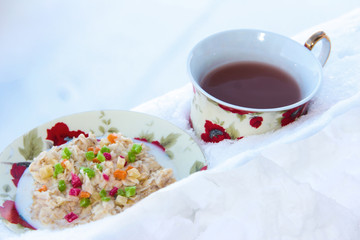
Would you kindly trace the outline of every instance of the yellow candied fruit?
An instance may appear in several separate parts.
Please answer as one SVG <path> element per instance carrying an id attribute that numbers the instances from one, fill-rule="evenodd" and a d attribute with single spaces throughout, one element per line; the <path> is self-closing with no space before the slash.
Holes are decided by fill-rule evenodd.
<path id="1" fill-rule="evenodd" d="M 127 173 L 129 177 L 135 178 L 139 178 L 141 175 L 139 171 L 135 168 L 132 168 L 128 170 Z"/>
<path id="2" fill-rule="evenodd" d="M 117 168 L 122 169 L 120 168 L 124 168 L 125 162 L 125 158 L 118 157 L 117 164 Z"/>
<path id="3" fill-rule="evenodd" d="M 51 165 L 47 165 L 45 166 L 40 168 L 39 171 L 40 178 L 45 179 L 50 177 L 53 176 L 53 167 Z"/>
<path id="4" fill-rule="evenodd" d="M 136 178 L 132 177 L 128 177 L 127 179 L 129 183 L 130 181 L 132 184 L 131 185 L 135 184 L 139 184 L 139 180 Z"/>
<path id="5" fill-rule="evenodd" d="M 120 195 L 119 194 L 116 198 L 115 203 L 117 205 L 123 206 L 126 205 L 128 199 L 126 199 L 128 198 Z"/>

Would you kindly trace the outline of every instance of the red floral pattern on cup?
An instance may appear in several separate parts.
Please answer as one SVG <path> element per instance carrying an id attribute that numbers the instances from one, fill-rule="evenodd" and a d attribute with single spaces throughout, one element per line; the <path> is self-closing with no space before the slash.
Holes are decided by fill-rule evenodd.
<path id="1" fill-rule="evenodd" d="M 206 122 L 204 126 L 205 130 L 205 133 L 201 134 L 201 137 L 203 141 L 208 142 L 215 142 L 213 143 L 219 142 L 225 139 L 231 139 L 231 137 L 230 136 L 222 126 L 215 124 L 208 120 L 206 120 Z"/>
<path id="2" fill-rule="evenodd" d="M 257 116 L 250 119 L 250 125 L 255 128 L 259 128 L 261 126 L 263 119 L 261 116 Z"/>
<path id="3" fill-rule="evenodd" d="M 248 111 L 240 110 L 229 107 L 219 104 L 219 107 L 226 111 L 231 111 L 229 112 L 235 113 L 241 115 L 243 115 L 251 113 L 255 113 L 256 112 Z"/>
<path id="4" fill-rule="evenodd" d="M 47 129 L 47 135 L 46 139 L 51 140 L 54 142 L 54 146 L 58 146 L 63 144 L 75 137 L 77 137 L 81 134 L 84 134 L 87 138 L 88 136 L 89 135 L 80 130 L 74 131 L 70 131 L 68 126 L 65 123 L 61 122 L 57 122 L 51 129 Z"/>
<path id="5" fill-rule="evenodd" d="M 293 122 L 299 117 L 307 112 L 308 103 L 303 104 L 295 108 L 291 109 L 287 111 L 282 114 L 283 118 L 281 120 L 281 126 L 285 126 Z"/>

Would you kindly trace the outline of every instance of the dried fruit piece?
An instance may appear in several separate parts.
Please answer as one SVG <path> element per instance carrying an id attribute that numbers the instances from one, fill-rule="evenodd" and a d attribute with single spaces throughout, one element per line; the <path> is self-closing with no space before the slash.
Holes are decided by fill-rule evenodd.
<path id="1" fill-rule="evenodd" d="M 113 134 L 109 134 L 107 138 L 108 139 L 111 144 L 112 142 L 112 144 L 116 142 L 116 140 L 118 137 L 117 136 Z"/>
<path id="2" fill-rule="evenodd" d="M 75 188 L 71 188 L 69 191 L 69 195 L 74 196 L 78 196 L 80 194 L 81 190 L 82 189 Z"/>
<path id="3" fill-rule="evenodd" d="M 113 187 L 113 188 L 114 189 L 110 190 L 109 195 L 111 196 L 115 196 L 117 194 L 118 188 L 117 187 Z"/>
<path id="4" fill-rule="evenodd" d="M 39 192 L 43 192 L 47 191 L 47 187 L 48 186 L 44 185 L 42 187 L 38 189 Z"/>
<path id="5" fill-rule="evenodd" d="M 112 157 L 110 153 L 106 152 L 104 152 L 103 155 L 104 156 L 106 160 L 111 160 Z"/>
<path id="6" fill-rule="evenodd" d="M 60 190 L 61 192 L 65 190 L 66 190 L 66 184 L 64 180 L 59 180 L 58 185 L 59 192 Z"/>
<path id="7" fill-rule="evenodd" d="M 71 212 L 64 217 L 69 223 L 70 223 L 77 219 L 79 217 L 77 215 L 72 212 Z"/>
<path id="8" fill-rule="evenodd" d="M 123 206 L 126 205 L 126 204 L 128 200 L 128 198 L 120 195 L 119 194 L 116 198 L 115 203 L 117 205 Z"/>
<path id="9" fill-rule="evenodd" d="M 51 177 L 53 174 L 53 167 L 51 165 L 47 165 L 45 166 L 40 168 L 39 170 L 39 174 L 42 179 L 45 179 Z"/>
<path id="10" fill-rule="evenodd" d="M 126 171 L 120 170 L 118 169 L 114 171 L 114 175 L 115 179 L 121 180 L 125 180 L 127 175 Z"/>
<path id="11" fill-rule="evenodd" d="M 84 198 L 80 199 L 80 203 L 79 201 L 80 206 L 84 208 L 90 205 L 90 203 L 91 203 L 89 198 Z"/>
<path id="12" fill-rule="evenodd" d="M 105 181 L 109 181 L 109 176 L 107 174 L 103 174 L 103 177 Z"/>
<path id="13" fill-rule="evenodd" d="M 129 177 L 138 178 L 141 176 L 140 172 L 136 169 L 138 168 L 132 168 L 130 169 L 129 170 L 128 168 L 127 173 Z"/>
<path id="14" fill-rule="evenodd" d="M 82 183 L 80 179 L 76 174 L 72 173 L 71 172 L 72 180 L 71 178 L 71 183 L 74 188 L 79 187 L 83 184 Z"/>
<path id="15" fill-rule="evenodd" d="M 85 191 L 81 191 L 79 195 L 80 198 L 90 198 L 91 194 L 90 193 Z"/>

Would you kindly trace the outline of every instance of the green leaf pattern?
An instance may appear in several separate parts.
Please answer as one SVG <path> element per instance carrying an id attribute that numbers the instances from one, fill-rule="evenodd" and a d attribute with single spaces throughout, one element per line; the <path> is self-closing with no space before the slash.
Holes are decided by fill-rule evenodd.
<path id="1" fill-rule="evenodd" d="M 98 129 L 104 136 L 107 133 L 116 133 L 120 131 L 115 127 L 111 127 L 111 119 L 105 119 L 105 113 L 106 112 L 102 111 L 100 113 L 99 120 L 100 118 L 103 125 L 100 125 L 98 128 Z M 92 129 L 91 131 L 93 132 Z"/>
<path id="2" fill-rule="evenodd" d="M 224 121 L 220 120 L 217 116 L 216 118 L 213 122 L 218 125 L 223 126 L 224 125 Z"/>
<path id="3" fill-rule="evenodd" d="M 204 163 L 200 161 L 195 161 L 190 170 L 190 174 L 194 173 L 201 170 L 201 168 L 205 167 L 204 166 Z"/>
<path id="4" fill-rule="evenodd" d="M 233 122 L 226 130 L 226 132 L 230 135 L 231 139 L 236 139 L 240 137 L 240 133 L 239 132 L 235 127 Z"/>
<path id="5" fill-rule="evenodd" d="M 154 140 L 154 133 L 144 132 L 142 131 L 139 136 L 139 138 L 145 139 L 149 142 L 155 141 Z"/>
<path id="6" fill-rule="evenodd" d="M 245 120 L 247 115 L 245 114 L 236 114 L 236 117 L 239 118 L 240 121 L 244 121 Z"/>
<path id="7" fill-rule="evenodd" d="M 165 152 L 169 157 L 170 159 L 174 159 L 174 153 L 172 151 L 168 150 L 165 151 Z"/>
<path id="8" fill-rule="evenodd" d="M 161 145 L 166 149 L 170 148 L 174 145 L 176 144 L 177 138 L 182 134 L 172 133 L 170 134 L 166 137 L 161 137 L 160 142 Z"/>
<path id="9" fill-rule="evenodd" d="M 9 184 L 7 184 L 3 186 L 4 193 L 5 191 L 6 193 L 11 191 L 11 188 Z"/>
<path id="10" fill-rule="evenodd" d="M 43 145 L 44 145 L 42 140 L 41 137 L 38 136 L 37 129 L 33 129 L 27 134 L 23 136 L 23 148 L 18 148 L 19 153 L 23 156 L 25 160 L 33 160 L 36 156 L 40 154 L 43 149 Z"/>

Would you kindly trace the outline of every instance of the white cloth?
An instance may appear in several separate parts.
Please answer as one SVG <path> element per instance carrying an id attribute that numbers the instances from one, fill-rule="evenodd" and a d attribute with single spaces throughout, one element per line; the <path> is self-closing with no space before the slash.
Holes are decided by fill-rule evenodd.
<path id="1" fill-rule="evenodd" d="M 351 240 L 360 239 L 360 151 L 358 145 L 360 141 L 360 47 L 360 8 L 340 18 L 311 29 L 294 37 L 302 43 L 315 31 L 324 30 L 332 39 L 332 50 L 330 58 L 324 70 L 324 82 L 308 114 L 297 121 L 275 132 L 257 136 L 248 137 L 236 142 L 227 140 L 217 144 L 207 144 L 197 139 L 211 166 L 210 170 L 196 173 L 185 179 L 155 193 L 121 214 L 70 229 L 54 232 L 46 230 L 29 232 L 20 236 L 0 230 L 12 239 L 86 239 L 210 239 L 262 239 Z M 189 128 L 188 120 L 192 91 L 190 83 L 182 88 L 139 106 L 133 110 L 153 114 L 170 121 L 194 136 L 193 131 Z"/>

